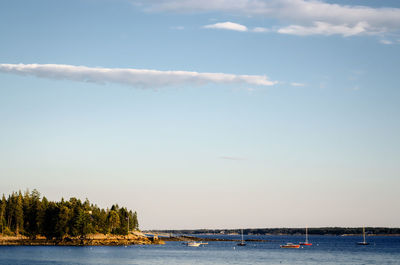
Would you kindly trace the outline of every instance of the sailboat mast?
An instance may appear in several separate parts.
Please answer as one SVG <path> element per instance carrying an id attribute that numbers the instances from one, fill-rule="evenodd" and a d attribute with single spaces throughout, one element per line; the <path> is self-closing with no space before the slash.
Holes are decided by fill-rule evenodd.
<path id="1" fill-rule="evenodd" d="M 306 226 L 306 241 L 304 242 L 308 243 L 308 229 Z"/>
<path id="2" fill-rule="evenodd" d="M 365 235 L 365 227 L 363 227 L 363 242 L 365 243 L 366 242 Z"/>
<path id="3" fill-rule="evenodd" d="M 243 229 L 241 229 L 242 243 L 244 242 L 243 233 Z"/>

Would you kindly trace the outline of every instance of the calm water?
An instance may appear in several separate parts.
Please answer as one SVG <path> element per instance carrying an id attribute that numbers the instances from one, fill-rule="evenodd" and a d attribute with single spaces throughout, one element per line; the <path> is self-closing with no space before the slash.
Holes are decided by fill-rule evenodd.
<path id="1" fill-rule="evenodd" d="M 7 264 L 28 264 L 32 265 L 57 264 L 113 264 L 194 264 L 198 265 L 203 264 L 400 264 L 400 237 L 368 237 L 369 246 L 359 246 L 354 243 L 362 240 L 358 237 L 310 236 L 309 240 L 314 245 L 296 249 L 280 249 L 279 245 L 288 242 L 298 242 L 303 241 L 304 237 L 290 236 L 273 236 L 263 237 L 250 236 L 246 238 L 266 239 L 272 242 L 252 242 L 243 247 L 237 247 L 235 242 L 211 242 L 207 245 L 196 248 L 187 247 L 178 242 L 169 242 L 165 245 L 114 247 L 54 247 L 48 246 L 44 247 L 36 246 L 27 247 L 23 246 L 0 246 L 0 265 Z"/>

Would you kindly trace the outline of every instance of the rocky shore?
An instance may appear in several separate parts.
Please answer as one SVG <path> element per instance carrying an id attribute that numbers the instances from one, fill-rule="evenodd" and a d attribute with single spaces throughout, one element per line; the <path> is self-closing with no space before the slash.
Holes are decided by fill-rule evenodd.
<path id="1" fill-rule="evenodd" d="M 46 239 L 45 237 L 39 236 L 34 239 L 27 237 L 19 235 L 20 236 L 0 236 L 0 245 L 6 245 L 10 246 L 12 245 L 35 246 L 109 246 L 132 245 L 140 245 L 161 244 L 165 244 L 163 240 L 158 239 L 157 237 L 151 238 L 146 237 L 145 235 L 139 232 L 135 232 L 125 236 L 121 235 L 116 235 L 92 234 L 88 235 L 84 238 L 72 237 L 66 237 L 62 240 L 56 239 Z"/>

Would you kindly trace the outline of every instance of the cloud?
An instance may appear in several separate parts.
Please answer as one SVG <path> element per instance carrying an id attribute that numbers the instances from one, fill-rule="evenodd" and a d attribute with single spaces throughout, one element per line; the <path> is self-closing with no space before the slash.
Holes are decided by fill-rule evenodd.
<path id="1" fill-rule="evenodd" d="M 303 83 L 292 82 L 291 85 L 291 86 L 298 87 L 302 87 L 307 86 Z"/>
<path id="2" fill-rule="evenodd" d="M 381 39 L 383 40 L 380 40 L 380 43 L 387 45 L 389 45 L 393 44 L 393 42 L 389 40 L 385 39 Z"/>
<path id="3" fill-rule="evenodd" d="M 297 35 L 301 36 L 314 35 L 341 35 L 345 37 L 366 33 L 368 28 L 368 24 L 364 22 L 361 22 L 356 25 L 352 27 L 347 25 L 333 25 L 328 23 L 322 22 L 314 22 L 314 25 L 310 27 L 306 27 L 298 25 L 290 25 L 290 26 L 278 29 L 277 33 L 286 34 Z"/>
<path id="4" fill-rule="evenodd" d="M 365 6 L 345 5 L 330 3 L 320 0 L 217 0 L 204 0 L 200 1 L 190 0 L 132 0 L 136 3 L 140 3 L 145 9 L 151 11 L 184 12 L 221 12 L 233 14 L 240 14 L 248 17 L 257 16 L 268 18 L 274 18 L 284 23 L 288 23 L 306 28 L 312 27 L 305 31 L 323 35 L 338 34 L 349 36 L 366 33 L 371 34 L 376 34 L 400 30 L 400 8 L 378 8 Z M 313 24 L 318 22 L 329 26 L 330 30 L 315 30 L 315 24 Z M 297 28 L 291 27 L 292 33 Z M 368 27 L 363 27 L 363 25 L 368 25 Z M 329 33 L 333 31 L 338 33 Z"/>
<path id="5" fill-rule="evenodd" d="M 213 29 L 222 29 L 227 30 L 240 31 L 244 32 L 248 30 L 246 26 L 239 24 L 231 22 L 221 22 L 223 23 L 218 23 L 204 26 L 204 28 Z"/>
<path id="6" fill-rule="evenodd" d="M 369 26 L 366 22 L 361 22 L 354 26 L 342 25 L 333 25 L 328 23 L 322 22 L 314 22 L 312 26 L 291 25 L 289 26 L 276 29 L 274 31 L 281 34 L 286 34 L 302 36 L 315 35 L 341 35 L 345 37 L 362 34 L 362 33 L 369 34 L 373 32 L 369 30 Z M 216 29 L 220 29 L 238 31 L 244 32 L 249 30 L 245 25 L 231 22 L 222 22 L 224 23 L 219 23 L 203 26 L 203 28 Z M 256 27 L 251 30 L 251 32 L 261 33 L 270 32 L 271 30 L 267 28 L 261 27 Z M 381 42 L 385 44 L 389 44 L 387 43 Z"/>
<path id="7" fill-rule="evenodd" d="M 270 32 L 270 29 L 262 27 L 256 27 L 251 30 L 254 32 L 261 33 Z"/>
<path id="8" fill-rule="evenodd" d="M 221 84 L 234 84 L 268 86 L 276 85 L 277 81 L 270 81 L 266 75 L 240 75 L 221 73 L 203 73 L 187 71 L 165 71 L 141 69 L 107 68 L 96 68 L 83 66 L 79 66 L 56 64 L 0 64 L 0 72 L 22 75 L 29 75 L 44 78 L 62 80 L 67 80 L 83 82 L 104 83 L 116 83 L 128 85 L 135 87 L 148 88 L 154 88 L 171 86 L 194 85 L 203 85 L 208 83 Z"/>

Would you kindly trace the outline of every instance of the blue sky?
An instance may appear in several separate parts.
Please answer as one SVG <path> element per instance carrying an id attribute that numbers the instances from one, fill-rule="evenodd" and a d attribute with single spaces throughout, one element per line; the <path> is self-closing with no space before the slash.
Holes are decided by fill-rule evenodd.
<path id="1" fill-rule="evenodd" d="M 104 207 L 117 203 L 138 210 L 141 228 L 208 228 L 338 226 L 400 226 L 398 210 L 400 173 L 400 90 L 400 3 L 396 1 L 337 1 L 273 0 L 175 1 L 97 0 L 45 1 L 7 0 L 0 2 L 0 192 L 6 194 L 14 190 L 38 189 L 51 200 L 71 197 L 88 198 Z"/>

